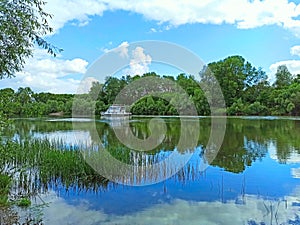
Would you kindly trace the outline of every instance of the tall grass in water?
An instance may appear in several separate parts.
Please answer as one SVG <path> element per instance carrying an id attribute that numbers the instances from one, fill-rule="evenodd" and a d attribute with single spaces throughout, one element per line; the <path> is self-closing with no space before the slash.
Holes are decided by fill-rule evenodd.
<path id="1" fill-rule="evenodd" d="M 9 192 L 11 187 L 12 179 L 8 174 L 0 174 L 0 207 L 8 204 L 8 200 Z"/>
<path id="2" fill-rule="evenodd" d="M 1 141 L 0 148 L 0 224 L 6 225 L 17 224 L 43 224 L 41 219 L 31 218 L 30 214 L 24 223 L 20 223 L 20 219 L 15 211 L 8 206 L 14 203 L 19 206 L 28 206 L 30 203 L 29 199 L 41 193 L 45 193 L 49 188 L 62 187 L 66 189 L 74 188 L 76 191 L 87 190 L 92 190 L 96 192 L 107 188 L 109 181 L 105 178 L 95 172 L 85 161 L 80 151 L 74 148 L 60 149 L 57 147 L 62 144 L 58 142 L 54 143 L 47 140 L 33 140 L 16 142 L 9 140 Z"/>
<path id="3" fill-rule="evenodd" d="M 3 195 L 3 202 L 6 200 L 4 196 L 7 194 L 7 190 L 10 190 L 10 195 L 14 198 L 15 196 L 22 197 L 26 196 L 29 197 L 38 193 L 45 192 L 50 188 L 54 188 L 61 185 L 67 189 L 72 188 L 76 188 L 78 191 L 87 189 L 95 191 L 107 188 L 108 180 L 95 172 L 85 161 L 80 151 L 70 147 L 69 150 L 61 149 L 57 149 L 56 144 L 46 140 L 31 140 L 29 141 L 16 142 L 10 141 L 4 141 L 0 147 L 0 199 Z M 6 180 L 9 176 L 12 180 Z M 7 176 L 3 174 L 9 174 Z"/>

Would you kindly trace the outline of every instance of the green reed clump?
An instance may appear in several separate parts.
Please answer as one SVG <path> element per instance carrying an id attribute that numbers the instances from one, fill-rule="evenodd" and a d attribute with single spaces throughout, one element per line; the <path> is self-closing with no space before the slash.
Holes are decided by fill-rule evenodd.
<path id="1" fill-rule="evenodd" d="M 71 188 L 75 188 L 79 191 L 88 189 L 96 191 L 107 188 L 109 181 L 105 178 L 94 171 L 89 164 L 86 163 L 79 149 L 71 148 L 65 149 L 57 147 L 58 143 L 51 142 L 47 140 L 28 140 L 17 142 L 12 141 L 4 141 L 0 147 L 0 152 L 1 156 L 0 161 L 0 171 L 5 171 L 11 173 L 11 177 L 13 177 L 11 192 L 13 194 L 22 197 L 29 197 L 41 192 L 45 192 L 52 187 L 62 186 L 67 189 Z"/>
<path id="2" fill-rule="evenodd" d="M 72 188 L 78 191 L 85 190 L 92 190 L 96 192 L 107 188 L 109 183 L 107 179 L 95 172 L 93 168 L 85 161 L 83 156 L 78 148 L 72 147 L 64 148 L 61 142 L 51 142 L 47 140 L 35 140 L 15 141 L 7 140 L 5 141 L 0 139 L 0 217 L 0 224 L 20 224 L 18 215 L 10 206 L 13 204 L 22 207 L 31 207 L 31 198 L 39 194 L 45 192 L 50 188 L 63 187 L 67 190 Z M 43 224 L 42 219 L 38 218 L 32 218 L 29 216 L 23 224 Z"/>
<path id="3" fill-rule="evenodd" d="M 25 198 L 21 198 L 21 199 L 17 201 L 17 206 L 22 207 L 29 207 L 31 204 L 31 200 L 29 198 L 23 197 Z"/>
<path id="4" fill-rule="evenodd" d="M 8 203 L 10 189 L 11 187 L 12 179 L 9 175 L 5 174 L 0 174 L 0 207 L 3 206 L 7 205 Z"/>

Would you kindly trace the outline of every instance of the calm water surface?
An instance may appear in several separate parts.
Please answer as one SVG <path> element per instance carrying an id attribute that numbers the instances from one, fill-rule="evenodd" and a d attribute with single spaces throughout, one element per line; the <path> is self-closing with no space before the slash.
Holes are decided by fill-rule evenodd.
<path id="1" fill-rule="evenodd" d="M 14 128 L 7 132 L 7 136 L 20 140 L 29 138 L 46 139 L 58 143 L 58 147 L 67 148 L 84 147 L 88 149 L 99 144 L 109 149 L 112 156 L 128 164 L 140 163 L 149 164 L 164 160 L 175 151 L 181 155 L 192 156 L 187 165 L 173 176 L 163 181 L 152 185 L 140 186 L 125 185 L 110 182 L 98 190 L 82 187 L 74 187 L 66 189 L 58 180 L 56 185 L 49 185 L 49 190 L 36 199 L 36 203 L 47 202 L 48 206 L 42 209 L 44 224 L 80 224 L 84 225 L 101 224 L 228 224 L 300 224 L 300 118 L 253 117 L 227 118 L 226 132 L 222 146 L 215 158 L 205 170 L 201 170 L 200 164 L 204 161 L 204 155 L 211 128 L 211 122 L 209 118 L 199 118 L 200 130 L 197 146 L 192 149 L 178 149 L 177 145 L 180 138 L 180 118 L 164 118 L 167 130 L 165 135 L 157 146 L 149 152 L 136 152 L 122 144 L 116 137 L 113 129 L 122 126 L 122 122 L 111 122 L 102 120 L 82 119 L 15 119 Z M 152 135 L 148 126 L 150 118 L 141 118 L 137 117 L 131 119 L 129 129 L 138 139 L 144 139 Z M 135 177 L 135 185 L 142 179 L 153 179 L 162 174 L 148 174 L 146 178 Z M 193 124 L 198 120 L 188 119 Z M 163 169 L 157 173 L 164 173 Z"/>

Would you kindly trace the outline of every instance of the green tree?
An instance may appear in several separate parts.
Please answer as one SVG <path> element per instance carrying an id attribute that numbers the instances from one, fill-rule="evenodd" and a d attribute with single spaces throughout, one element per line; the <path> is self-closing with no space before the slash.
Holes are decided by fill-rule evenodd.
<path id="1" fill-rule="evenodd" d="M 250 115 L 266 115 L 267 109 L 267 107 L 263 105 L 258 101 L 255 101 L 255 102 L 249 105 L 245 110 L 246 113 Z"/>
<path id="2" fill-rule="evenodd" d="M 203 92 L 200 88 L 198 88 L 194 90 L 194 93 L 192 99 L 194 103 L 197 110 L 198 115 L 210 115 L 210 107 L 206 98 Z"/>
<path id="3" fill-rule="evenodd" d="M 292 104 L 293 102 L 294 107 L 291 111 L 292 116 L 293 115 L 295 115 L 299 116 L 300 114 L 300 84 L 299 87 L 299 91 L 295 93 L 292 94 L 291 98 Z"/>
<path id="4" fill-rule="evenodd" d="M 245 89 L 261 82 L 267 78 L 266 73 L 260 69 L 262 68 L 257 69 L 254 67 L 241 56 L 231 56 L 222 60 L 208 64 L 208 68 L 204 68 L 200 74 L 203 81 L 206 82 L 211 78 L 211 74 L 213 74 L 221 86 L 227 107 L 230 107 L 237 99 L 241 98 Z"/>
<path id="5" fill-rule="evenodd" d="M 182 73 L 178 75 L 176 79 L 177 84 L 186 91 L 189 96 L 193 95 L 194 94 L 194 90 L 200 88 L 199 84 L 197 83 L 194 77 L 190 75 L 188 76 L 185 74 Z"/>
<path id="6" fill-rule="evenodd" d="M 126 81 L 125 80 L 121 80 L 115 77 L 107 77 L 105 82 L 102 88 L 102 92 L 103 92 L 101 96 L 100 95 L 100 100 L 101 100 L 107 104 L 112 104 L 114 101 L 116 97 L 125 86 L 126 85 Z M 102 99 L 101 97 L 102 96 Z"/>
<path id="7" fill-rule="evenodd" d="M 275 86 L 280 88 L 288 85 L 292 83 L 293 77 L 292 79 L 292 75 L 289 71 L 286 65 L 280 65 L 279 67 L 278 65 L 277 71 L 275 75 L 276 77 Z"/>
<path id="8" fill-rule="evenodd" d="M 91 97 L 91 98 L 95 100 L 99 98 L 100 93 L 102 90 L 103 86 L 104 85 L 99 83 L 99 82 L 94 82 L 93 81 L 92 86 L 90 89 L 89 94 Z"/>
<path id="9" fill-rule="evenodd" d="M 244 112 L 245 107 L 243 102 L 241 98 L 240 98 L 232 104 L 227 110 L 227 113 L 230 115 L 242 115 Z"/>
<path id="10" fill-rule="evenodd" d="M 243 93 L 243 97 L 242 97 L 244 102 L 253 103 L 258 100 L 258 98 L 262 97 L 261 101 L 267 100 L 266 97 L 266 92 L 270 92 L 271 91 L 267 89 L 270 87 L 268 81 L 265 81 L 265 80 L 258 83 L 257 84 L 246 88 Z"/>
<path id="11" fill-rule="evenodd" d="M 18 99 L 19 102 L 23 105 L 24 105 L 31 102 L 35 100 L 33 97 L 33 91 L 29 88 L 31 87 L 26 87 L 24 88 L 20 87 L 16 93 L 16 95 Z"/>
<path id="12" fill-rule="evenodd" d="M 22 70 L 26 58 L 32 56 L 33 47 L 35 43 L 47 50 L 51 54 L 55 56 L 56 53 L 62 51 L 49 43 L 43 39 L 43 36 L 53 31 L 52 30 L 47 21 L 52 16 L 43 10 L 45 3 L 43 0 L 1 0 L 0 3 L 0 66 L 0 79 L 13 77 L 15 73 Z"/>
<path id="13" fill-rule="evenodd" d="M 16 100 L 14 90 L 10 88 L 7 88 L 0 90 L 0 108 L 2 112 L 8 116 L 12 116 L 14 114 L 15 110 L 15 102 Z"/>

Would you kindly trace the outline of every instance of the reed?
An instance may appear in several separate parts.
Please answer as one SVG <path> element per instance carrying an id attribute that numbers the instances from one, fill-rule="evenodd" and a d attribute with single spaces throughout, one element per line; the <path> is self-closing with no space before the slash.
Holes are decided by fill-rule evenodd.
<path id="1" fill-rule="evenodd" d="M 9 193 L 11 186 L 12 180 L 10 176 L 6 174 L 0 174 L 0 207 L 2 206 L 6 206 L 8 203 Z"/>
<path id="2" fill-rule="evenodd" d="M 68 150 L 58 148 L 59 142 L 51 142 L 47 140 L 35 140 L 15 142 L 8 140 L 1 143 L 0 148 L 0 152 L 1 156 L 0 161 L 0 205 L 8 201 L 9 195 L 12 201 L 19 202 L 20 199 L 29 198 L 39 193 L 44 193 L 50 188 L 54 188 L 61 186 L 67 190 L 71 188 L 75 188 L 79 191 L 84 190 L 92 190 L 96 192 L 100 189 L 107 189 L 109 181 L 105 178 L 94 171 L 85 161 L 80 151 L 74 147 L 69 147 Z"/>

